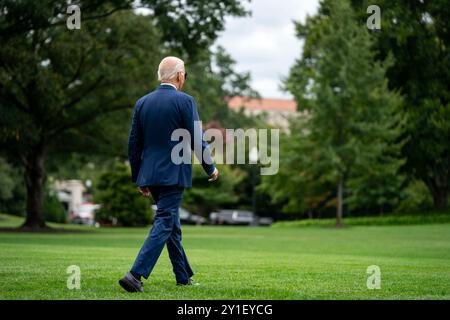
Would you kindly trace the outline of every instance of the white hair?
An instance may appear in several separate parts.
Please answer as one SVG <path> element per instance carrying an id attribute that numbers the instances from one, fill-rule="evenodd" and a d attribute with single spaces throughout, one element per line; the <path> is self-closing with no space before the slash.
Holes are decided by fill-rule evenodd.
<path id="1" fill-rule="evenodd" d="M 179 58 L 171 56 L 164 58 L 159 65 L 158 72 L 158 80 L 161 81 L 165 81 L 174 80 L 176 77 L 178 72 L 180 72 L 184 71 L 185 67 L 184 66 L 184 61 Z"/>

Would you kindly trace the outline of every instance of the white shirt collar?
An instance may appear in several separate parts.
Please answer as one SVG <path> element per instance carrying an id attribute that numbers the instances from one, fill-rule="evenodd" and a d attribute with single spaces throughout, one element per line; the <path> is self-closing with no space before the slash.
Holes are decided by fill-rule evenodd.
<path id="1" fill-rule="evenodd" d="M 161 83 L 161 85 L 167 85 L 171 86 L 177 90 L 178 90 L 176 86 L 171 83 Z"/>

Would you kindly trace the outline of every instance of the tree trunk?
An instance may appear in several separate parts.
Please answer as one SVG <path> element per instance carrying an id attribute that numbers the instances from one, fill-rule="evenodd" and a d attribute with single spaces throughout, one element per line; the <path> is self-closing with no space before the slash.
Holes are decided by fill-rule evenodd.
<path id="1" fill-rule="evenodd" d="M 447 190 L 438 190 L 435 192 L 433 192 L 433 196 L 434 204 L 435 208 L 439 209 L 443 209 L 447 207 L 448 203 L 448 194 Z"/>
<path id="2" fill-rule="evenodd" d="M 340 227 L 342 226 L 343 208 L 343 178 L 342 175 L 339 179 L 338 183 L 337 194 L 337 208 L 336 223 L 336 227 Z"/>
<path id="3" fill-rule="evenodd" d="M 45 182 L 46 178 L 45 169 L 46 147 L 42 142 L 27 155 L 25 167 L 25 179 L 27 194 L 26 208 L 27 212 L 26 221 L 21 227 L 32 231 L 46 228 L 45 219 L 43 209 L 43 205 Z"/>
<path id="4" fill-rule="evenodd" d="M 443 177 L 439 177 L 429 178 L 423 179 L 429 190 L 432 195 L 434 203 L 434 207 L 437 209 L 443 209 L 447 207 L 448 203 L 449 188 L 446 175 Z"/>

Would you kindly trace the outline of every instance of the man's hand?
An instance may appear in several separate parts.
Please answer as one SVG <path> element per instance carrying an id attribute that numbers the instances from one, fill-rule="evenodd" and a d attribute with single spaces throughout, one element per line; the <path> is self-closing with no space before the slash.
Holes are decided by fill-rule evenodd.
<path id="1" fill-rule="evenodd" d="M 141 195 L 145 197 L 149 197 L 150 195 L 150 191 L 148 187 L 140 187 L 138 188 Z"/>
<path id="2" fill-rule="evenodd" d="M 219 172 L 217 168 L 215 168 L 214 172 L 212 174 L 209 178 L 208 181 L 211 182 L 215 181 L 217 180 L 219 176 Z"/>

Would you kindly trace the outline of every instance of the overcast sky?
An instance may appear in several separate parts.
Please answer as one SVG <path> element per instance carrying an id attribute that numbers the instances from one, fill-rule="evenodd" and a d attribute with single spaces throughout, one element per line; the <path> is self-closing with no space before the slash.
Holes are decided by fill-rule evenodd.
<path id="1" fill-rule="evenodd" d="M 252 76 L 252 86 L 265 98 L 292 98 L 289 94 L 279 90 L 281 79 L 287 75 L 296 58 L 300 57 L 301 49 L 301 43 L 295 36 L 295 30 L 293 21 L 303 21 L 309 15 L 316 13 L 319 0 L 253 0 L 249 6 L 252 13 L 251 17 L 241 18 L 227 18 L 225 29 L 218 40 L 218 44 L 224 47 L 237 62 L 237 71 L 250 71 Z"/>

